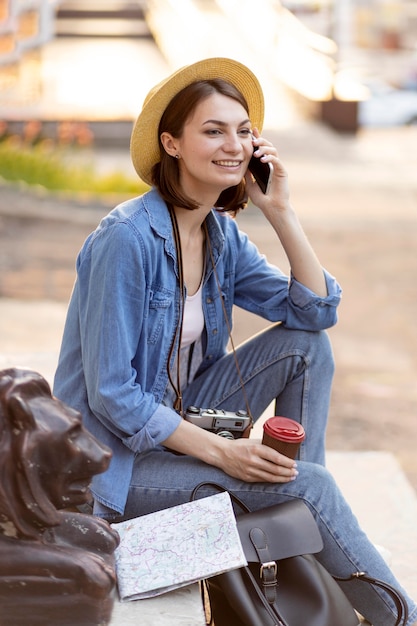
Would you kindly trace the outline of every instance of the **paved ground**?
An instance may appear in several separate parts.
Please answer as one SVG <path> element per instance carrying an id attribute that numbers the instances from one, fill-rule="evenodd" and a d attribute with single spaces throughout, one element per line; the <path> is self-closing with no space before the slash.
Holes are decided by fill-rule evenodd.
<path id="1" fill-rule="evenodd" d="M 417 489 L 417 458 L 414 451 L 417 438 L 417 330 L 416 324 L 417 294 L 417 205 L 416 152 L 417 128 L 362 132 L 356 138 L 341 136 L 320 125 L 305 124 L 291 129 L 270 132 L 277 142 L 290 172 L 294 202 L 307 232 L 323 264 L 339 278 L 344 290 L 338 325 L 330 331 L 337 365 L 327 446 L 334 450 L 388 450 L 395 454 L 413 485 Z M 74 260 L 82 241 L 112 204 L 95 201 L 78 202 L 24 193 L 4 188 L 1 192 L 0 231 L 0 337 L 4 361 L 14 353 L 37 354 L 49 374 L 52 365 L 45 363 L 45 350 L 54 357 L 58 348 L 64 312 L 74 277 Z M 271 260 L 286 267 L 279 247 L 261 215 L 252 207 L 239 217 L 239 222 Z M 239 341 L 264 325 L 262 321 L 237 312 L 235 326 L 235 342 Z M 131 167 L 126 152 L 96 154 L 97 167 Z M 24 303 L 16 311 L 15 299 Z"/>

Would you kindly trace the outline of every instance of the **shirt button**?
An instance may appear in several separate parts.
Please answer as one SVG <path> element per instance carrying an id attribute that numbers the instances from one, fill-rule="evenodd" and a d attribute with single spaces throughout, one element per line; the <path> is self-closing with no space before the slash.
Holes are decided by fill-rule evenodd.
<path id="1" fill-rule="evenodd" d="M 209 304 L 211 304 L 213 301 L 211 297 L 207 297 L 206 302 Z"/>
<path id="2" fill-rule="evenodd" d="M 218 329 L 213 329 L 212 334 L 215 335 L 218 333 Z"/>

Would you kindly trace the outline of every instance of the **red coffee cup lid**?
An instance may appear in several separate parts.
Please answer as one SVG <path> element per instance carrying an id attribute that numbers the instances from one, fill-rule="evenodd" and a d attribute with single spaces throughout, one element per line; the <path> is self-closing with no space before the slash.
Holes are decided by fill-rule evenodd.
<path id="1" fill-rule="evenodd" d="M 303 426 L 294 420 L 287 418 L 278 416 L 274 416 L 266 420 L 263 427 L 266 434 L 272 437 L 283 441 L 297 443 L 303 441 L 305 437 L 305 432 Z"/>

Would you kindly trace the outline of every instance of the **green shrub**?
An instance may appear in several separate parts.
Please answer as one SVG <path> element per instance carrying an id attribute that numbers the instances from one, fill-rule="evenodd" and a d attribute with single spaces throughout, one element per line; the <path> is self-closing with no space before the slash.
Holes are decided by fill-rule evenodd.
<path id="1" fill-rule="evenodd" d="M 34 144 L 27 145 L 18 136 L 12 136 L 4 139 L 0 144 L 0 176 L 7 181 L 23 181 L 29 185 L 39 185 L 49 190 L 101 194 L 122 194 L 137 195 L 146 191 L 149 187 L 138 178 L 130 178 L 120 172 L 116 172 L 105 175 L 98 175 L 91 163 L 86 162 L 86 153 L 80 148 L 56 146 L 53 141 L 46 139 Z"/>

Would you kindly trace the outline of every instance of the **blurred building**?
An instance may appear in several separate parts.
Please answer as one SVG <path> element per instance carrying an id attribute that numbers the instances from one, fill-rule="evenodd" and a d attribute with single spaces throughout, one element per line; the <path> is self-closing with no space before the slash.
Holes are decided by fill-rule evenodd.
<path id="1" fill-rule="evenodd" d="M 0 0 L 0 65 L 12 64 L 18 61 L 26 51 L 38 48 L 52 38 L 54 31 L 54 22 L 56 7 L 60 0 Z"/>
<path id="2" fill-rule="evenodd" d="M 417 2 L 410 0 L 395 1 L 391 0 L 361 0 L 356 8 L 355 16 L 356 38 L 356 44 L 365 47 L 379 47 L 385 49 L 417 49 Z"/>
<path id="3" fill-rule="evenodd" d="M 417 86 L 417 0 L 255 0 L 184 0 L 0 0 L 0 108 L 5 119 L 40 118 L 51 114 L 51 106 L 55 102 L 54 114 L 62 116 L 74 115 L 84 106 L 82 115 L 96 116 L 106 108 L 107 116 L 129 117 L 142 101 L 137 93 L 141 84 L 154 77 L 154 68 L 148 61 L 141 64 L 141 80 L 120 84 L 122 72 L 117 68 L 112 81 L 120 87 L 109 92 L 107 76 L 116 58 L 115 49 L 121 54 L 119 67 L 131 66 L 133 48 L 135 60 L 139 57 L 138 40 L 147 40 L 145 57 L 155 59 L 157 50 L 173 69 L 206 56 L 231 56 L 253 67 L 263 84 L 272 86 L 272 100 L 278 89 L 281 102 L 283 89 L 304 112 L 315 115 L 317 104 L 330 103 L 331 111 L 341 108 L 343 121 L 348 118 L 356 103 L 365 98 L 361 84 L 364 72 L 383 79 L 394 86 L 415 90 Z M 347 127 L 356 127 L 355 112 Z M 257 33 L 262 33 L 261 44 Z"/>
<path id="4" fill-rule="evenodd" d="M 342 39 L 341 44 L 346 43 L 363 48 L 374 49 L 417 49 L 417 0 L 412 0 L 282 0 L 281 4 L 292 12 L 314 30 L 337 40 Z"/>
<path id="5" fill-rule="evenodd" d="M 7 103 L 13 108 L 17 102 L 19 105 L 39 99 L 42 90 L 41 79 L 41 50 L 43 45 L 54 37 L 54 24 L 56 9 L 59 0 L 0 0 L 0 107 Z"/>

